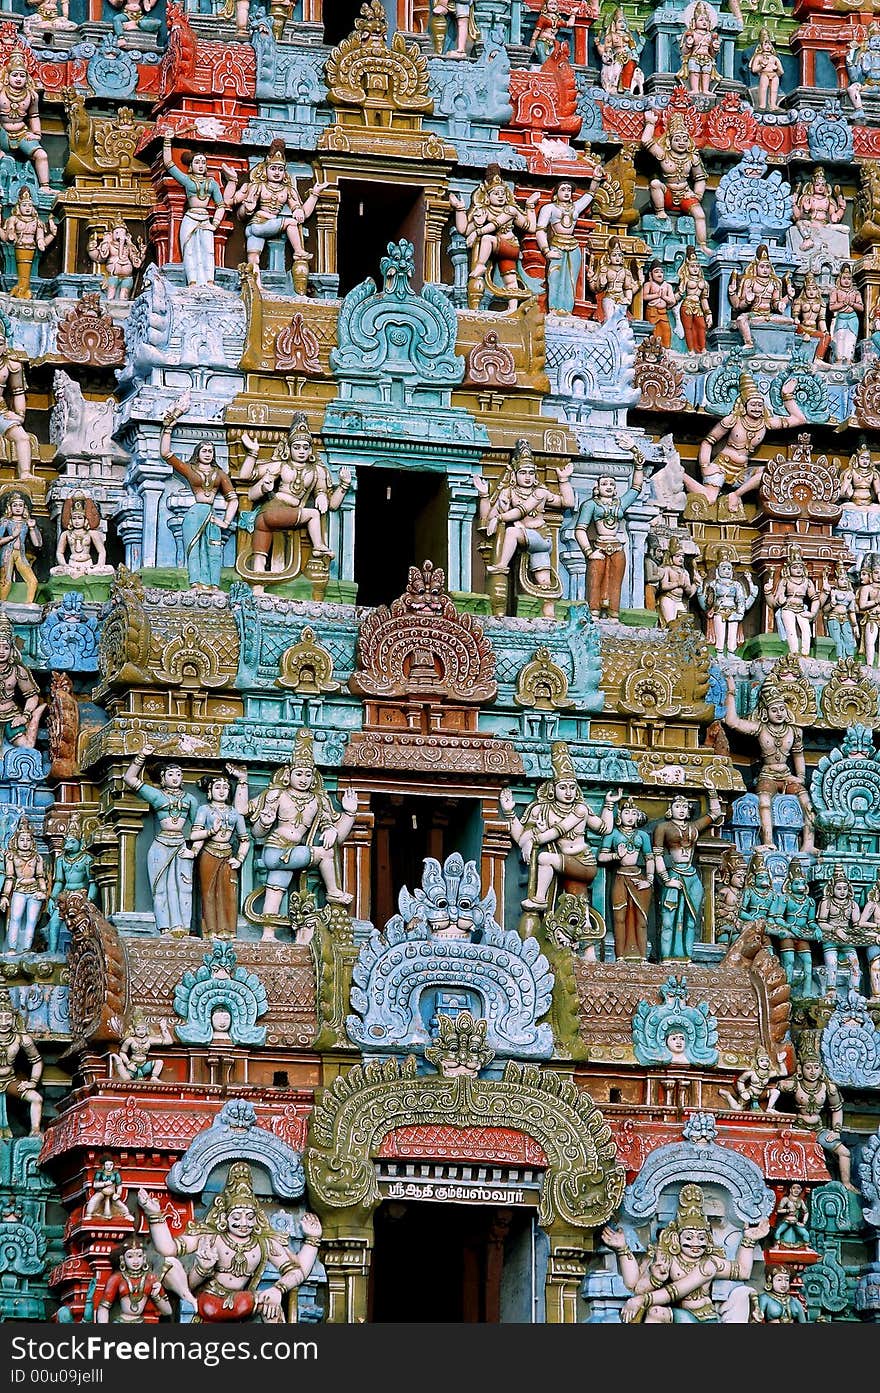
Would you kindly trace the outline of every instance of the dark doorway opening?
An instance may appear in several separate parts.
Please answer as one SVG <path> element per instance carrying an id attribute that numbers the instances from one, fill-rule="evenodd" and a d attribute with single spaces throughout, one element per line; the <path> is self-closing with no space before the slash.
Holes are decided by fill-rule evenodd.
<path id="1" fill-rule="evenodd" d="M 339 183 L 340 197 L 337 230 L 337 262 L 340 295 L 344 295 L 369 276 L 380 284 L 380 263 L 389 243 L 405 239 L 414 245 L 414 272 L 411 283 L 416 290 L 421 289 L 423 282 L 425 210 L 423 189 L 419 187 L 395 185 L 380 182 L 341 179 Z"/>
<path id="2" fill-rule="evenodd" d="M 479 802 L 475 799 L 455 798 L 437 798 L 390 793 L 375 795 L 370 803 L 375 817 L 373 844 L 371 890 L 371 918 L 380 930 L 397 911 L 398 893 L 405 884 L 412 892 L 421 885 L 424 859 L 432 856 L 441 863 L 455 850 L 466 860 L 479 860 L 482 832 Z"/>
<path id="3" fill-rule="evenodd" d="M 427 559 L 445 568 L 447 564 L 448 491 L 444 475 L 369 468 L 359 471 L 355 519 L 356 539 L 354 568 L 358 603 L 366 605 L 389 603 L 405 591 L 410 565 L 420 565 Z"/>
<path id="4" fill-rule="evenodd" d="M 370 1273 L 370 1322 L 496 1323 L 523 1318 L 511 1308 L 503 1279 L 506 1259 L 531 1232 L 532 1211 L 473 1205 L 384 1201 L 375 1214 L 375 1242 Z M 528 1273 L 520 1279 L 528 1285 Z"/>
<path id="5" fill-rule="evenodd" d="M 356 17 L 358 19 L 364 0 L 326 0 L 323 7 L 324 43 L 334 47 L 354 32 Z"/>

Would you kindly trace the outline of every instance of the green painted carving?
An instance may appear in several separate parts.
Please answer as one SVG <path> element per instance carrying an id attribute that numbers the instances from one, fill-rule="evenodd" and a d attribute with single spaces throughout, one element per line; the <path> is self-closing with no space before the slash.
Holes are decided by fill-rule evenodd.
<path id="1" fill-rule="evenodd" d="M 414 1055 L 401 1062 L 394 1060 L 359 1065 L 327 1087 L 311 1117 L 305 1162 L 311 1200 L 319 1210 L 372 1209 L 381 1201 L 372 1160 L 388 1132 L 403 1126 L 503 1127 L 522 1131 L 540 1143 L 548 1158 L 538 1212 L 539 1221 L 546 1229 L 556 1221 L 576 1230 L 599 1227 L 615 1212 L 622 1198 L 625 1172 L 617 1163 L 610 1127 L 587 1094 L 570 1080 L 546 1070 L 509 1061 L 501 1080 L 417 1075 Z"/>

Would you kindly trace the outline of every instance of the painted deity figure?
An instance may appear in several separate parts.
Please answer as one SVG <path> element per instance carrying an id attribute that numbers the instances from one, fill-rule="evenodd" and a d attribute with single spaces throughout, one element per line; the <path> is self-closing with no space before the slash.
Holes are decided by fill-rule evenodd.
<path id="1" fill-rule="evenodd" d="M 782 1072 L 765 1049 L 759 1048 L 755 1052 L 751 1066 L 742 1072 L 736 1080 L 736 1095 L 732 1094 L 729 1090 L 719 1089 L 720 1094 L 727 1099 L 732 1109 L 736 1111 L 764 1111 L 769 1105 L 769 1100 L 774 1088 L 774 1081 L 778 1079 Z"/>
<path id="2" fill-rule="evenodd" d="M 88 256 L 99 269 L 103 278 L 103 287 L 108 301 L 128 302 L 131 298 L 136 272 L 142 266 L 146 256 L 146 245 L 144 241 L 133 238 L 124 222 L 119 221 L 101 234 L 94 233 L 90 236 L 87 249 Z"/>
<path id="3" fill-rule="evenodd" d="M 283 557 L 281 566 L 270 565 L 270 554 L 276 535 L 294 533 L 298 541 L 302 530 L 308 535 L 312 557 L 332 559 L 334 554 L 327 544 L 325 533 L 327 515 L 339 509 L 351 483 L 351 472 L 340 468 L 338 485 L 334 486 L 329 470 L 316 453 L 314 439 L 304 412 L 294 414 L 286 439 L 277 446 L 268 460 L 259 461 L 259 444 L 253 436 L 243 432 L 242 441 L 247 451 L 241 470 L 241 479 L 249 483 L 248 498 L 258 507 L 239 515 L 239 528 L 252 534 L 252 569 L 243 571 L 241 559 L 237 567 L 254 585 L 254 593 L 264 593 L 263 578 L 278 582 L 299 574 L 303 567 L 300 551 Z"/>
<path id="4" fill-rule="evenodd" d="M 97 903 L 99 898 L 98 887 L 92 876 L 93 858 L 86 849 L 79 815 L 75 813 L 70 816 L 65 827 L 63 843 L 54 860 L 50 892 L 47 904 L 48 917 L 45 931 L 48 951 L 52 953 L 60 952 L 68 937 L 67 930 L 59 910 L 59 899 L 64 894 L 77 893 L 85 896 L 90 902 Z"/>
<path id="5" fill-rule="evenodd" d="M 160 768 L 158 786 L 144 780 L 145 761 L 155 752 L 146 744 L 129 766 L 123 777 L 125 785 L 153 809 L 157 829 L 147 855 L 147 868 L 157 929 L 181 937 L 189 935 L 192 917 L 194 851 L 187 845 L 187 836 L 199 807 L 195 795 L 184 787 L 182 766 L 170 761 Z"/>
<path id="6" fill-rule="evenodd" d="M 662 221 L 668 219 L 670 213 L 689 216 L 693 219 L 697 245 L 703 252 L 708 252 L 706 216 L 701 203 L 706 189 L 706 172 L 699 153 L 684 118 L 677 111 L 668 115 L 663 136 L 656 136 L 656 126 L 660 114 L 656 108 L 649 108 L 646 113 L 642 144 L 659 163 L 661 177 L 650 180 L 649 190 L 654 216 Z"/>
<path id="7" fill-rule="evenodd" d="M 713 323 L 709 299 L 709 287 L 695 247 L 688 246 L 677 274 L 677 300 L 683 333 L 688 351 L 692 353 L 705 353 L 707 344 L 706 336 Z"/>
<path id="8" fill-rule="evenodd" d="M 179 243 L 187 285 L 213 285 L 215 274 L 215 233 L 225 214 L 224 194 L 217 180 L 209 175 L 207 157 L 203 152 L 183 152 L 179 166 L 172 157 L 171 137 L 168 133 L 163 140 L 162 158 L 167 174 L 183 188 L 186 200 L 186 210 L 181 219 L 179 234 Z"/>
<path id="9" fill-rule="evenodd" d="M 705 610 L 710 637 L 718 656 L 735 656 L 738 647 L 742 641 L 742 624 L 746 615 L 757 599 L 758 591 L 749 572 L 745 573 L 745 584 L 735 576 L 733 560 L 725 558 L 718 561 L 712 578 L 699 584 L 696 593 L 697 602 Z"/>
<path id="10" fill-rule="evenodd" d="M 159 1279 L 150 1271 L 149 1258 L 139 1238 L 132 1237 L 124 1239 L 112 1261 L 113 1268 L 104 1285 L 95 1309 L 94 1323 L 142 1324 L 150 1307 L 158 1315 L 173 1318 L 172 1306 Z"/>
<path id="11" fill-rule="evenodd" d="M 618 7 L 611 15 L 606 27 L 595 40 L 595 46 L 601 60 L 600 82 L 603 90 L 609 94 L 626 93 L 636 95 L 644 93 L 644 74 L 638 63 L 644 41 L 642 36 L 630 27 L 623 10 Z"/>
<path id="12" fill-rule="evenodd" d="M 619 237 L 611 236 L 605 250 L 597 256 L 591 255 L 587 271 L 587 283 L 597 299 L 602 321 L 607 322 L 619 315 L 628 313 L 641 284 L 636 263 L 627 266 L 623 243 Z"/>
<path id="13" fill-rule="evenodd" d="M 558 184 L 553 198 L 542 207 L 537 217 L 536 228 L 536 242 L 547 263 L 547 306 L 549 312 L 564 315 L 571 315 L 576 301 L 583 256 L 575 234 L 578 218 L 592 203 L 596 186 L 603 175 L 600 166 L 590 180 L 587 190 L 575 201 L 572 181 L 564 180 Z"/>
<path id="14" fill-rule="evenodd" d="M 758 78 L 758 109 L 775 111 L 780 109 L 778 98 L 784 69 L 769 31 L 764 27 L 759 34 L 757 44 L 749 60 L 749 72 Z"/>
<path id="15" fill-rule="evenodd" d="M 474 192 L 468 208 L 454 192 L 449 194 L 456 230 L 464 237 L 471 254 L 467 293 L 469 309 L 478 310 L 486 290 L 498 299 L 507 300 L 509 310 L 514 310 L 522 299 L 530 295 L 530 290 L 523 289 L 520 279 L 521 233 L 535 233 L 537 226 L 535 206 L 541 195 L 535 191 L 522 206 L 515 199 L 512 188 L 505 182 L 497 164 L 488 164 L 485 181 Z M 500 278 L 500 283 L 493 279 L 493 270 Z"/>
<path id="16" fill-rule="evenodd" d="M 798 968 L 800 973 L 800 991 L 802 996 L 809 997 L 812 991 L 812 961 L 810 942 L 818 939 L 816 905 L 811 895 L 802 862 L 797 858 L 792 858 L 788 866 L 786 876 L 779 893 L 774 897 L 765 926 L 767 934 L 778 943 L 779 956 L 789 984 L 794 988 Z"/>
<path id="17" fill-rule="evenodd" d="M 816 343 L 814 361 L 823 361 L 831 343 L 831 336 L 828 328 L 827 305 L 814 273 L 809 270 L 805 275 L 803 284 L 792 304 L 791 311 L 796 327 L 796 334 L 801 338 L 814 339 Z"/>
<path id="18" fill-rule="evenodd" d="M 576 0 L 570 7 L 563 5 L 562 0 L 544 0 L 532 36 L 529 52 L 541 65 L 547 60 L 560 40 L 559 36 L 562 30 L 570 27 L 581 9 L 580 0 Z"/>
<path id="19" fill-rule="evenodd" d="M 861 113 L 863 109 L 862 91 L 866 89 L 873 94 L 880 85 L 880 22 L 875 21 L 853 39 L 846 56 L 846 66 L 848 82 L 847 90 L 854 107 Z"/>
<path id="20" fill-rule="evenodd" d="M 13 246 L 16 265 L 17 281 L 10 293 L 13 298 L 32 300 L 31 279 L 36 252 L 44 252 L 55 238 L 58 225 L 51 216 L 45 224 L 42 220 L 29 188 L 23 186 L 19 191 L 15 206 L 0 226 L 0 241 Z"/>
<path id="21" fill-rule="evenodd" d="M 567 746 L 562 742 L 552 742 L 551 748 L 552 779 L 540 785 L 535 800 L 527 806 L 521 819 L 516 815 L 514 794 L 510 789 L 503 789 L 499 798 L 500 810 L 509 827 L 512 839 L 520 849 L 523 860 L 530 870 L 528 896 L 522 902 L 523 910 L 542 911 L 549 907 L 551 891 L 565 878 L 588 886 L 595 878 L 598 867 L 597 856 L 585 838 L 588 830 L 607 836 L 612 831 L 613 807 L 621 795 L 612 793 L 606 794 L 601 816 L 593 813 L 584 800 Z"/>
<path id="22" fill-rule="evenodd" d="M 829 310 L 831 317 L 832 363 L 848 364 L 854 361 L 860 326 L 860 317 L 864 312 L 864 301 L 861 293 L 854 283 L 852 266 L 847 263 L 842 266 L 829 293 Z"/>
<path id="23" fill-rule="evenodd" d="M 703 482 L 692 479 L 686 472 L 682 478 L 687 491 L 700 495 L 710 504 L 714 504 L 725 486 L 732 490 L 727 500 L 730 511 L 742 512 L 742 498 L 759 487 L 765 471 L 761 464 L 751 465 L 751 458 L 765 439 L 768 430 L 783 430 L 806 422 L 806 417 L 795 399 L 795 379 L 788 379 L 782 384 L 781 393 L 786 415 L 778 415 L 770 410 L 750 374 L 740 373 L 739 393 L 730 413 L 715 424 L 701 443 L 698 458 Z M 713 447 L 721 446 L 713 457 Z"/>
<path id="24" fill-rule="evenodd" d="M 16 463 L 16 474 L 19 479 L 33 478 L 31 439 L 23 426 L 27 407 L 26 386 L 23 364 L 12 348 L 13 329 L 7 315 L 0 309 L 0 439 L 6 439 L 10 442 Z"/>
<path id="25" fill-rule="evenodd" d="M 836 1157 L 841 1182 L 846 1188 L 856 1191 L 851 1182 L 851 1154 L 842 1141 L 840 1130 L 843 1124 L 843 1101 L 839 1090 L 823 1069 L 819 1048 L 818 1032 L 802 1031 L 797 1048 L 797 1065 L 795 1075 L 778 1081 L 776 1096 L 790 1096 L 793 1102 L 797 1124 L 814 1133 L 820 1146 Z M 774 1105 L 777 1098 L 773 1098 L 770 1107 Z M 826 1114 L 830 1126 L 825 1125 Z"/>
<path id="26" fill-rule="evenodd" d="M 801 727 L 790 715 L 783 693 L 765 680 L 760 691 L 754 719 L 743 719 L 736 711 L 735 691 L 732 677 L 728 676 L 725 723 L 732 729 L 757 739 L 761 761 L 761 766 L 756 785 L 759 821 L 763 848 L 774 850 L 772 815 L 772 798 L 779 793 L 796 795 L 804 816 L 800 850 L 805 853 L 814 851 L 814 812 L 806 786 L 806 770 Z"/>
<path id="27" fill-rule="evenodd" d="M 780 277 L 774 269 L 767 245 L 762 243 L 758 247 L 754 258 L 741 274 L 735 272 L 731 274 L 728 290 L 728 297 L 746 353 L 756 352 L 752 332 L 753 323 L 766 324 L 784 316 L 795 293 L 790 277 Z"/>
<path id="28" fill-rule="evenodd" d="M 14 1008 L 7 988 L 0 988 L 0 1094 L 18 1099 L 29 1108 L 30 1136 L 40 1136 L 43 1102 L 39 1086 L 42 1077 L 43 1063 L 35 1042 L 24 1030 L 19 1016 Z M 17 1067 L 21 1057 L 29 1070 L 26 1078 L 19 1077 Z"/>
<path id="29" fill-rule="evenodd" d="M 4 855 L 4 878 L 0 894 L 0 911 L 8 917 L 3 955 L 20 955 L 32 951 L 36 929 L 48 896 L 46 864 L 38 849 L 33 829 L 28 817 L 22 816 L 7 844 Z"/>
<path id="30" fill-rule="evenodd" d="M 610 901 L 612 913 L 616 960 L 646 961 L 648 954 L 648 920 L 655 870 L 654 852 L 649 835 L 643 828 L 647 817 L 630 798 L 617 803 L 614 830 L 606 835 L 597 856 L 599 862 L 613 866 Z"/>
<path id="31" fill-rule="evenodd" d="M 647 267 L 647 277 L 642 287 L 643 318 L 652 326 L 652 336 L 658 339 L 665 348 L 670 348 L 672 344 L 672 333 L 670 314 L 676 303 L 676 291 L 666 279 L 664 268 L 660 262 L 654 261 Z"/>
<path id="32" fill-rule="evenodd" d="M 763 1292 L 754 1296 L 752 1311 L 750 1319 L 756 1323 L 809 1323 L 809 1318 L 803 1302 L 791 1292 L 791 1272 L 787 1266 L 773 1266 L 766 1269 Z"/>
<path id="33" fill-rule="evenodd" d="M 867 957 L 870 999 L 874 1001 L 880 999 L 880 872 L 877 872 L 874 884 L 869 891 L 859 919 L 859 927 L 862 932 L 870 931 L 875 940 L 867 945 Z"/>
<path id="34" fill-rule="evenodd" d="M 709 94 L 712 85 L 720 76 L 715 65 L 715 60 L 720 50 L 720 40 L 715 28 L 716 20 L 714 10 L 702 0 L 698 0 L 693 7 L 689 22 L 680 40 L 682 65 L 677 75 L 682 81 L 686 80 L 691 93 Z"/>
<path id="35" fill-rule="evenodd" d="M 871 668 L 875 667 L 880 637 L 880 563 L 872 557 L 866 557 L 860 570 L 858 587 L 856 593 L 856 603 L 861 633 L 861 640 L 866 665 Z"/>
<path id="36" fill-rule="evenodd" d="M 0 151 L 18 160 L 28 161 L 32 163 L 41 189 L 49 191 L 50 184 L 48 156 L 42 145 L 37 83 L 30 73 L 22 51 L 16 47 L 0 70 Z"/>
<path id="37" fill-rule="evenodd" d="M 740 912 L 740 917 L 743 924 L 758 923 L 764 931 L 773 912 L 776 896 L 771 874 L 760 851 L 753 851 L 749 860 Z"/>
<path id="38" fill-rule="evenodd" d="M 819 591 L 809 575 L 799 547 L 789 544 L 787 557 L 776 580 L 770 577 L 765 584 L 764 592 L 767 605 L 775 614 L 777 628 L 786 642 L 790 653 L 808 657 L 813 639 L 813 626 L 820 607 Z"/>
<path id="39" fill-rule="evenodd" d="M 80 492 L 69 495 L 65 500 L 61 512 L 61 525 L 56 546 L 56 565 L 51 568 L 50 574 L 79 578 L 114 574 L 114 567 L 106 565 L 106 548 L 100 512 L 94 501 L 86 494 Z"/>
<path id="40" fill-rule="evenodd" d="M 700 1186 L 687 1182 L 680 1189 L 676 1218 L 661 1231 L 657 1244 L 657 1258 L 664 1258 L 651 1281 L 632 1254 L 621 1231 L 608 1227 L 602 1230 L 602 1240 L 617 1253 L 624 1285 L 633 1293 L 623 1305 L 620 1314 L 622 1323 L 746 1323 L 748 1319 L 750 1288 L 738 1285 L 729 1292 L 720 1313 L 712 1297 L 712 1284 L 716 1279 L 745 1284 L 751 1275 L 757 1243 L 769 1232 L 768 1220 L 745 1227 L 735 1257 L 727 1258 L 723 1249 L 715 1243 Z"/>
<path id="41" fill-rule="evenodd" d="M 288 173 L 284 141 L 276 139 L 272 143 L 266 156 L 253 167 L 246 181 L 237 189 L 238 172 L 228 165 L 221 166 L 228 181 L 224 190 L 224 199 L 228 207 L 235 208 L 245 222 L 246 250 L 248 262 L 259 269 L 261 254 L 268 243 L 283 238 L 289 243 L 293 254 L 294 290 L 303 295 L 307 287 L 308 265 L 312 255 L 305 250 L 303 236 L 305 223 L 315 209 L 320 195 L 329 185 L 325 182 L 315 182 L 304 201 L 300 195 L 296 180 Z"/>
<path id="42" fill-rule="evenodd" d="M 33 505 L 29 494 L 20 489 L 8 489 L 2 497 L 2 510 L 0 516 L 0 603 L 8 600 L 17 575 L 25 585 L 25 604 L 34 603 L 38 586 L 38 580 L 30 562 L 27 549 L 29 544 L 37 551 L 42 545 L 42 536 L 33 516 Z"/>
<path id="43" fill-rule="evenodd" d="M 125 1202 L 126 1191 L 119 1172 L 112 1157 L 105 1157 L 90 1181 L 91 1194 L 85 1206 L 83 1216 L 86 1221 L 98 1217 L 110 1223 L 115 1219 L 131 1220 L 133 1217 Z"/>
<path id="44" fill-rule="evenodd" d="M 862 438 L 856 450 L 851 456 L 846 467 L 841 470 L 839 481 L 839 497 L 841 501 L 850 502 L 854 508 L 868 508 L 880 503 L 880 467 L 873 461 L 870 449 L 866 441 Z"/>
<path id="45" fill-rule="evenodd" d="M 715 793 L 710 796 L 708 814 L 694 818 L 689 800 L 682 794 L 674 794 L 663 819 L 656 824 L 653 834 L 653 843 L 656 874 L 663 887 L 661 898 L 660 961 L 690 960 L 701 924 L 704 892 L 696 857 L 696 846 L 700 836 L 711 827 L 719 826 L 723 820 L 723 810 Z"/>
<path id="46" fill-rule="evenodd" d="M 113 18 L 112 25 L 113 33 L 122 38 L 126 32 L 136 30 L 149 34 L 157 34 L 161 26 L 162 16 L 154 13 L 160 0 L 109 0 L 109 2 L 118 12 Z"/>
<path id="47" fill-rule="evenodd" d="M 855 945 L 861 916 L 851 880 L 845 868 L 838 863 L 834 868 L 832 876 L 825 882 L 817 913 L 817 930 L 821 941 L 826 973 L 826 994 L 832 1000 L 836 999 L 839 961 L 842 956 L 850 977 L 849 989 L 859 991 L 861 970 Z"/>
<path id="48" fill-rule="evenodd" d="M 793 221 L 807 225 L 800 229 L 803 235 L 802 248 L 809 249 L 813 244 L 813 229 L 842 223 L 846 212 L 846 200 L 839 185 L 829 186 L 824 168 L 818 165 L 810 178 L 799 185 L 792 200 Z"/>
<path id="49" fill-rule="evenodd" d="M 29 32 L 33 29 L 66 30 L 77 28 L 76 24 L 69 18 L 69 0 L 27 0 L 28 5 L 34 10 L 34 14 L 25 20 L 24 29 Z"/>
<path id="50" fill-rule="evenodd" d="M 657 581 L 657 605 L 661 626 L 669 627 L 680 615 L 688 613 L 688 600 L 698 592 L 702 579 L 695 566 L 693 580 L 686 567 L 683 546 L 678 538 L 672 537 L 670 541 L 666 554 L 660 566 Z"/>
<path id="51" fill-rule="evenodd" d="M 740 912 L 747 876 L 747 859 L 737 850 L 731 847 L 722 856 L 715 888 L 714 913 L 715 939 L 718 943 L 731 944 L 738 938 L 741 930 Z"/>
<path id="52" fill-rule="evenodd" d="M 855 657 L 859 636 L 856 597 L 846 562 L 838 559 L 833 577 L 826 573 L 822 586 L 820 606 L 825 616 L 825 624 L 828 635 L 835 645 L 835 655 L 838 660 Z"/>
<path id="53" fill-rule="evenodd" d="M 793 1182 L 789 1187 L 788 1192 L 779 1199 L 776 1210 L 776 1224 L 773 1236 L 775 1244 L 786 1247 L 808 1247 L 810 1242 L 809 1226 L 810 1212 L 805 1192 L 805 1188 L 800 1182 Z"/>
<path id="54" fill-rule="evenodd" d="M 262 860 L 268 872 L 263 893 L 264 939 L 271 939 L 285 893 L 289 890 L 295 874 L 313 866 L 317 868 L 325 887 L 327 903 L 348 906 L 353 897 L 341 889 L 337 881 L 336 852 L 351 833 L 357 808 L 357 794 L 351 788 L 342 793 L 340 800 L 342 812 L 337 812 L 325 790 L 320 773 L 315 767 L 311 732 L 300 730 L 297 734 L 291 762 L 277 771 L 264 791 L 247 803 L 247 815 L 257 839 L 263 843 Z"/>
<path id="55" fill-rule="evenodd" d="M 616 480 L 612 475 L 601 475 L 594 484 L 591 497 L 581 503 L 575 518 L 574 537 L 587 560 L 587 592 L 589 608 L 594 618 L 619 619 L 622 586 L 626 571 L 626 536 L 623 519 L 640 497 L 645 478 L 642 457 L 636 453 L 629 488 L 620 496 Z"/>
<path id="56" fill-rule="evenodd" d="M 131 1014 L 129 1028 L 122 1038 L 118 1051 L 110 1054 L 110 1075 L 132 1082 L 158 1081 L 164 1067 L 164 1060 L 156 1058 L 150 1059 L 149 1054 L 151 1049 L 163 1044 L 170 1045 L 174 1043 L 166 1019 L 162 1017 L 158 1023 L 158 1032 L 153 1028 L 140 1009 L 136 1008 Z"/>
<path id="57" fill-rule="evenodd" d="M 161 1278 L 166 1289 L 197 1309 L 202 1322 L 261 1320 L 268 1323 L 284 1323 L 283 1300 L 308 1278 L 317 1257 L 322 1225 L 315 1215 L 306 1212 L 302 1218 L 303 1244 L 295 1255 L 284 1236 L 274 1230 L 254 1192 L 250 1167 L 244 1161 L 231 1163 L 223 1190 L 215 1197 L 203 1221 L 191 1220 L 182 1236 L 175 1239 L 162 1215 L 160 1203 L 142 1188 L 138 1193 L 139 1204 L 148 1220 L 153 1245 L 166 1262 Z M 268 1263 L 278 1274 L 270 1286 L 261 1289 L 261 1278 Z M 187 1271 L 180 1260 L 188 1256 L 195 1258 Z"/>
<path id="58" fill-rule="evenodd" d="M 199 781 L 207 800 L 197 811 L 190 836 L 190 843 L 196 854 L 199 881 L 202 937 L 235 938 L 237 928 L 239 901 L 238 872 L 248 853 L 251 843 L 241 808 L 230 803 L 231 777 L 235 777 L 238 795 L 237 804 L 247 805 L 247 772 L 243 766 L 227 765 L 228 774 L 208 774 Z"/>
<path id="59" fill-rule="evenodd" d="M 435 51 L 447 57 L 467 57 L 473 46 L 480 38 L 480 33 L 475 20 L 473 0 L 432 0 L 431 12 Z M 449 49 L 444 50 L 448 29 L 448 21 L 451 17 L 454 21 L 455 36 L 453 46 Z"/>
<path id="60" fill-rule="evenodd" d="M 554 583 L 551 563 L 552 539 L 546 516 L 546 508 L 574 509 L 576 500 L 569 481 L 574 468 L 570 463 L 557 469 L 558 492 L 538 483 L 532 449 L 526 439 L 516 441 L 512 462 L 495 491 L 482 477 L 474 476 L 474 485 L 479 496 L 478 525 L 494 543 L 494 562 L 485 568 L 489 574 L 507 575 L 517 552 L 521 557 L 521 571 L 526 568 L 535 586 L 549 589 Z"/>
<path id="61" fill-rule="evenodd" d="M 7 617 L 0 614 L 0 733 L 4 742 L 14 746 L 35 748 L 38 727 L 47 705 L 41 698 L 39 690 L 29 670 L 19 659 L 13 629 Z"/>
<path id="62" fill-rule="evenodd" d="M 172 451 L 172 431 L 174 425 L 190 407 L 190 393 L 184 392 L 164 414 L 159 448 L 161 457 L 190 485 L 194 500 L 184 516 L 181 531 L 186 568 L 190 585 L 194 590 L 219 589 L 222 569 L 223 533 L 231 527 L 238 509 L 238 498 L 228 473 L 220 468 L 216 459 L 216 449 L 212 441 L 202 440 L 194 449 L 188 461 L 183 460 Z"/>

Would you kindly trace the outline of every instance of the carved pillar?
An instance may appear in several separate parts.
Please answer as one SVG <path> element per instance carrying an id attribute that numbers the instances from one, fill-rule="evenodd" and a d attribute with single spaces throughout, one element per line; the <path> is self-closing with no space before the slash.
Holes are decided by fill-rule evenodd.
<path id="1" fill-rule="evenodd" d="M 346 1324 L 363 1323 L 367 1316 L 369 1270 L 373 1244 L 373 1217 L 350 1211 L 319 1215 L 325 1225 L 320 1247 L 320 1256 L 327 1273 L 328 1285 L 328 1303 L 326 1317 L 327 1323 Z"/>
<path id="2" fill-rule="evenodd" d="M 550 1248 L 545 1284 L 546 1324 L 574 1324 L 578 1322 L 578 1297 L 585 1276 L 587 1235 L 563 1229 L 549 1232 Z"/>
<path id="3" fill-rule="evenodd" d="M 449 204 L 445 197 L 427 194 L 425 200 L 425 238 L 424 261 L 424 283 L 437 283 L 442 282 L 441 259 L 441 237 L 450 217 Z"/>
<path id="4" fill-rule="evenodd" d="M 481 863 L 481 880 L 485 891 L 491 889 L 495 891 L 499 914 L 503 918 L 505 899 L 505 871 L 506 859 L 511 847 L 511 841 L 508 823 L 499 816 L 497 796 L 493 795 L 481 799 L 481 813 L 483 828 Z"/>
<path id="5" fill-rule="evenodd" d="M 317 238 L 316 270 L 317 274 L 338 276 L 337 265 L 337 226 L 341 195 L 338 186 L 334 185 L 320 193 L 315 211 L 315 218 Z M 324 170 L 316 166 L 316 178 L 322 181 L 328 176 Z"/>
<path id="6" fill-rule="evenodd" d="M 472 568 L 472 539 L 477 497 L 470 473 L 450 473 L 448 477 L 449 501 L 448 532 L 448 586 L 451 593 L 470 593 L 473 587 Z"/>
<path id="7" fill-rule="evenodd" d="M 338 580 L 354 583 L 355 571 L 355 514 L 358 479 L 356 469 L 352 469 L 351 484 L 336 514 L 332 515 L 336 528 L 336 540 L 333 548 L 336 552 L 336 557 L 333 563 Z"/>
<path id="8" fill-rule="evenodd" d="M 371 880 L 371 863 L 375 818 L 371 810 L 369 793 L 358 791 L 358 807 L 352 832 L 342 847 L 343 871 L 342 883 L 347 892 L 355 895 L 350 911 L 354 919 L 369 920 L 371 916 L 370 890 Z M 345 788 L 342 783 L 339 789 L 340 794 Z"/>
<path id="9" fill-rule="evenodd" d="M 640 609 L 645 607 L 644 565 L 647 535 L 651 522 L 656 515 L 656 508 L 636 501 L 629 509 L 624 520 L 629 539 L 627 571 L 623 589 L 622 608 Z"/>

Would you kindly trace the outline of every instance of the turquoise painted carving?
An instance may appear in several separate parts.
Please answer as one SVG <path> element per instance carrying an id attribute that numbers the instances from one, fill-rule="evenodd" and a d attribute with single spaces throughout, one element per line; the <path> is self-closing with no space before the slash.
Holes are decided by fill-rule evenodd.
<path id="1" fill-rule="evenodd" d="M 708 1003 L 702 1002 L 695 1006 L 689 1005 L 686 978 L 671 975 L 660 989 L 661 1004 L 640 1001 L 632 1023 L 633 1045 L 636 1058 L 640 1064 L 680 1064 L 713 1066 L 718 1060 L 718 1029 L 716 1019 L 710 1014 Z"/>
<path id="2" fill-rule="evenodd" d="M 224 1035 L 235 1045 L 261 1045 L 265 1043 L 266 1029 L 256 1025 L 256 1020 L 268 1010 L 267 994 L 258 976 L 238 966 L 235 951 L 229 943 L 217 942 L 205 956 L 202 965 L 194 972 L 187 970 L 175 990 L 174 1009 L 186 1024 L 174 1026 L 177 1037 L 184 1044 L 207 1044 Z"/>

